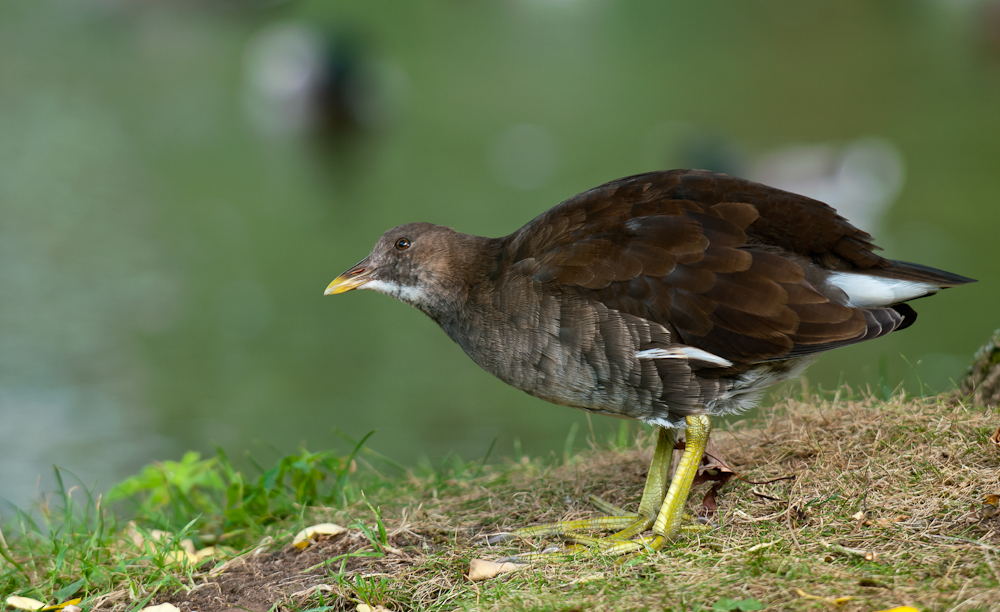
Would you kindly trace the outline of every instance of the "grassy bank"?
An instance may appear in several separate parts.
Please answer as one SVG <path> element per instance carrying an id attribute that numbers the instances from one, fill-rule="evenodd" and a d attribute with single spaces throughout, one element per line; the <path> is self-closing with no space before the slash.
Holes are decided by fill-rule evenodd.
<path id="1" fill-rule="evenodd" d="M 152 466 L 112 491 L 116 506 L 67 487 L 44 502 L 34 515 L 5 516 L 0 591 L 52 603 L 80 597 L 82 609 L 123 610 L 170 601 L 183 610 L 355 610 L 361 604 L 393 610 L 621 610 L 884 609 L 904 605 L 930 610 L 1000 610 L 1000 520 L 993 494 L 1000 493 L 1000 447 L 990 439 L 1000 422 L 994 410 L 967 406 L 953 398 L 908 399 L 888 399 L 783 401 L 764 422 L 746 422 L 713 436 L 724 457 L 747 481 L 733 478 L 722 491 L 710 531 L 681 536 L 661 551 L 623 560 L 581 556 L 567 562 L 530 566 L 478 583 L 465 578 L 472 558 L 496 559 L 546 542 L 520 542 L 490 548 L 480 536 L 522 525 L 594 515 L 588 494 L 632 509 L 641 491 L 652 443 L 643 432 L 593 444 L 591 450 L 557 459 L 522 458 L 497 465 L 451 460 L 434 469 L 403 470 L 357 444 L 342 453 L 304 454 L 289 458 L 251 479 L 234 470 L 224 456 Z M 299 549 L 290 542 L 300 528 L 325 521 L 349 527 L 348 531 Z M 691 510 L 698 511 L 706 484 L 692 494 Z M 749 483 L 792 476 L 770 484 Z"/>

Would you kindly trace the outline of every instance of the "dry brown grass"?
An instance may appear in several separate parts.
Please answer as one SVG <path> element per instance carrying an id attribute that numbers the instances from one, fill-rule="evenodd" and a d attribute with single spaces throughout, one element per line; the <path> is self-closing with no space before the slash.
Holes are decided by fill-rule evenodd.
<path id="1" fill-rule="evenodd" d="M 628 449 L 588 451 L 555 468 L 538 461 L 486 468 L 481 475 L 432 480 L 412 478 L 394 499 L 382 494 L 381 503 L 392 549 L 384 557 L 336 559 L 347 552 L 373 551 L 376 545 L 356 533 L 300 552 L 289 547 L 244 559 L 222 574 L 197 578 L 193 593 L 177 592 L 171 599 L 184 610 L 242 609 L 354 609 L 360 601 L 393 609 L 553 610 L 710 609 L 721 600 L 755 599 L 770 609 L 825 609 L 868 611 L 908 605 L 927 610 L 1000 610 L 1000 520 L 983 496 L 1000 492 L 1000 448 L 988 439 L 1000 423 L 995 411 L 944 399 L 830 401 L 815 399 L 808 402 L 788 400 L 773 409 L 765 422 L 748 423 L 713 435 L 728 462 L 749 480 L 764 480 L 791 474 L 796 479 L 757 486 L 733 479 L 720 497 L 715 528 L 705 533 L 681 536 L 664 550 L 620 562 L 600 556 L 531 567 L 476 584 L 463 577 L 472 558 L 495 559 L 531 546 L 526 541 L 499 548 L 484 545 L 481 535 L 522 525 L 595 515 L 585 498 L 593 494 L 632 509 L 638 501 L 650 452 L 645 435 Z M 347 521 L 347 516 L 316 509 L 316 520 Z M 239 596 L 241 588 L 258 596 Z"/>

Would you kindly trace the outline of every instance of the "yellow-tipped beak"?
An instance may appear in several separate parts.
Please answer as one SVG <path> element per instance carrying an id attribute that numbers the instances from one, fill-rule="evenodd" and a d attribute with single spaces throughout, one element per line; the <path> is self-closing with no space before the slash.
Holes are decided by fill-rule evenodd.
<path id="1" fill-rule="evenodd" d="M 324 295 L 334 295 L 357 289 L 369 281 L 371 276 L 375 269 L 371 264 L 369 260 L 371 258 L 366 258 L 339 276 L 331 282 L 325 290 Z"/>

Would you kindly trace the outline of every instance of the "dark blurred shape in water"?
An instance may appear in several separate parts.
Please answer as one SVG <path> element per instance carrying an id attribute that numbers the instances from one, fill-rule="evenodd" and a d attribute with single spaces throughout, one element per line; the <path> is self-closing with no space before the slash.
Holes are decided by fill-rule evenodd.
<path id="1" fill-rule="evenodd" d="M 748 164 L 746 151 L 735 140 L 719 131 L 680 121 L 670 121 L 658 125 L 647 134 L 645 146 L 651 154 L 653 169 L 663 168 L 688 168 L 708 170 L 741 177 L 745 176 Z"/>
<path id="2" fill-rule="evenodd" d="M 262 133 L 271 136 L 306 136 L 340 142 L 360 132 L 385 128 L 399 110 L 407 87 L 405 75 L 398 66 L 378 59 L 366 38 L 356 30 L 346 27 L 335 33 L 308 23 L 287 22 L 267 25 L 247 43 L 244 61 L 246 88 L 244 107 L 254 127 Z"/>

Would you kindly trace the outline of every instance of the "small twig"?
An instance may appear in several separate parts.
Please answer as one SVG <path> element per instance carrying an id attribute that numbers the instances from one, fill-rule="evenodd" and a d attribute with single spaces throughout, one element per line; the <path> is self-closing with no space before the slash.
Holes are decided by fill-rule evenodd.
<path id="1" fill-rule="evenodd" d="M 778 502 L 786 501 L 779 498 L 772 497 L 755 491 L 751 490 L 751 493 L 756 496 L 765 499 L 769 501 L 773 501 Z"/>
<path id="2" fill-rule="evenodd" d="M 29 584 L 33 582 L 30 575 L 24 567 L 17 561 L 13 558 L 12 554 L 8 551 L 6 542 L 1 531 L 0 532 L 0 555 L 20 571 L 28 580 Z"/>
<path id="3" fill-rule="evenodd" d="M 942 539 L 962 542 L 975 545 L 995 553 L 1000 553 L 1000 548 L 995 547 L 979 541 L 966 538 L 933 534 L 927 534 L 933 538 Z"/>
<path id="4" fill-rule="evenodd" d="M 794 545 L 800 554 L 804 554 L 804 551 L 798 541 L 792 521 L 791 516 L 793 507 L 790 503 L 786 511 L 786 522 Z"/>
<path id="5" fill-rule="evenodd" d="M 837 544 L 822 542 L 824 546 L 833 551 L 838 553 L 861 558 L 867 561 L 875 561 L 876 555 L 873 551 L 854 548 L 850 548 Z"/>

